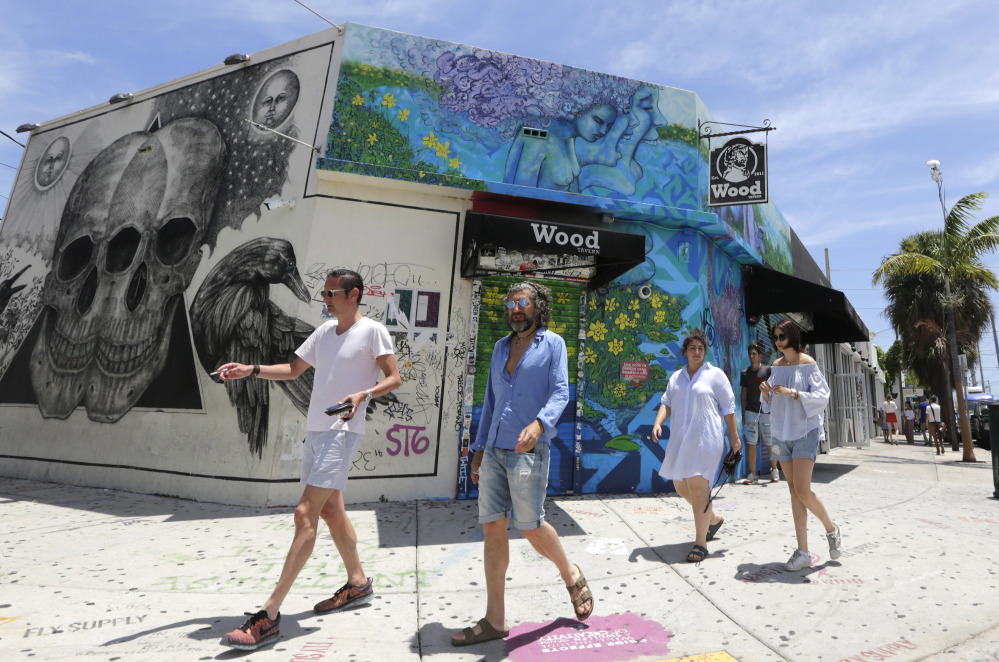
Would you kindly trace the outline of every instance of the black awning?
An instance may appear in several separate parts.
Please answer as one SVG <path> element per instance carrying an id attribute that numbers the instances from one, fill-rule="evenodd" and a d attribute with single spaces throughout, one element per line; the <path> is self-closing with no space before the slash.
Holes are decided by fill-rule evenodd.
<path id="1" fill-rule="evenodd" d="M 816 283 L 760 266 L 752 266 L 744 268 L 744 279 L 746 314 L 748 318 L 770 313 L 810 313 L 814 320 L 814 330 L 803 332 L 803 341 L 818 344 L 865 341 L 869 340 L 868 329 L 842 292 Z"/>
<path id="2" fill-rule="evenodd" d="M 520 275 L 586 281 L 592 291 L 645 261 L 645 235 L 607 230 L 598 226 L 573 225 L 559 222 L 475 213 L 467 213 L 463 239 L 461 274 L 467 278 L 494 275 Z"/>

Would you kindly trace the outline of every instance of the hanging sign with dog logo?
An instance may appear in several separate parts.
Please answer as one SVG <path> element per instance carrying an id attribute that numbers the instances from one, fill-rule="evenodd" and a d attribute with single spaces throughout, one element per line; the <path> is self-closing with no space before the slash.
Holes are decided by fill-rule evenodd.
<path id="1" fill-rule="evenodd" d="M 710 179 L 708 207 L 766 203 L 768 199 L 766 154 L 766 145 L 752 142 L 746 138 L 738 137 L 730 140 L 722 146 L 710 150 Z"/>

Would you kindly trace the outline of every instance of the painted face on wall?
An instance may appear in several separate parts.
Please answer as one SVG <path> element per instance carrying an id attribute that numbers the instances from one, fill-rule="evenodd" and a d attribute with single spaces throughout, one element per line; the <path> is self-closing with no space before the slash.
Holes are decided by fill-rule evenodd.
<path id="1" fill-rule="evenodd" d="M 289 117 L 297 102 L 300 91 L 300 83 L 296 74 L 289 70 L 285 69 L 277 72 L 265 80 L 255 98 L 253 109 L 253 117 L 254 121 L 271 128 L 279 126 Z"/>
<path id="2" fill-rule="evenodd" d="M 46 189 L 56 182 L 65 170 L 69 162 L 71 147 L 69 140 L 62 136 L 53 141 L 45 151 L 35 167 L 35 181 L 38 189 Z"/>
<path id="3" fill-rule="evenodd" d="M 658 89 L 644 85 L 638 88 L 632 98 L 631 117 L 632 128 L 622 137 L 626 140 L 637 137 L 637 140 L 654 140 L 658 138 L 657 126 L 666 125 L 666 119 L 658 109 L 659 93 Z"/>
<path id="4" fill-rule="evenodd" d="M 606 104 L 589 109 L 583 113 L 574 121 L 577 134 L 588 142 L 593 142 L 607 133 L 617 116 L 617 111 L 613 106 Z"/>

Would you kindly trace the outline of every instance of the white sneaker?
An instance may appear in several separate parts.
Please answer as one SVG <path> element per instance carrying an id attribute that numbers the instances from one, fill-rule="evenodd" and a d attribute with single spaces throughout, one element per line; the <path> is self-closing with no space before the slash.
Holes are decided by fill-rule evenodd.
<path id="1" fill-rule="evenodd" d="M 747 474 L 744 480 L 739 481 L 740 484 L 747 485 L 752 485 L 756 483 L 758 479 L 757 474 Z"/>
<path id="2" fill-rule="evenodd" d="M 829 555 L 831 560 L 836 560 L 841 556 L 842 550 L 842 539 L 840 529 L 837 525 L 834 531 L 826 533 L 826 535 L 829 545 Z"/>
<path id="3" fill-rule="evenodd" d="M 785 565 L 784 569 L 789 572 L 794 572 L 811 567 L 811 557 L 810 553 L 799 550 L 796 550 Z"/>
<path id="4" fill-rule="evenodd" d="M 771 472 L 771 481 L 772 483 L 776 483 L 780 481 L 779 473 L 778 468 L 774 467 Z"/>

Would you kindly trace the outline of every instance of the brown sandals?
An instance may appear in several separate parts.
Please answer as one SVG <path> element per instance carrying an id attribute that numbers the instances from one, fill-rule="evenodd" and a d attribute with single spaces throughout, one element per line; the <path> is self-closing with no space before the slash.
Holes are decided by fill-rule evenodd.
<path id="1" fill-rule="evenodd" d="M 595 600 L 584 576 L 581 569 L 576 565 L 579 575 L 578 580 L 572 585 L 566 587 L 571 599 L 575 617 L 581 622 L 586 620 L 593 613 L 595 605 Z M 591 604 L 589 611 L 584 614 L 579 614 L 578 607 L 589 600 Z M 573 594 L 579 591 L 579 593 L 575 599 L 572 598 Z"/>

